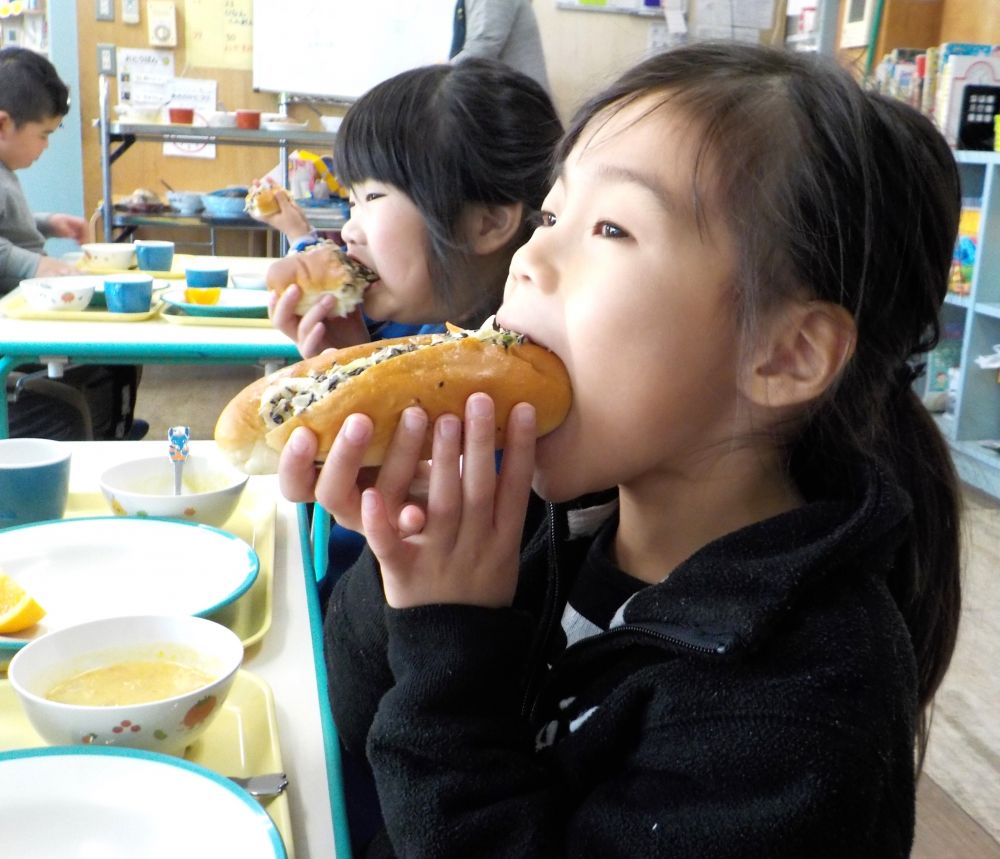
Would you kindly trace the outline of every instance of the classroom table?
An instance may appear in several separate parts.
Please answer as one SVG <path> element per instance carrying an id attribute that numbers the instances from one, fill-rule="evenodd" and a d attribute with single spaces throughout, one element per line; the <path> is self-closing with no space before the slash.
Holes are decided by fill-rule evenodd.
<path id="1" fill-rule="evenodd" d="M 298 360 L 300 356 L 294 343 L 271 326 L 237 326 L 230 320 L 220 320 L 218 324 L 181 324 L 170 322 L 158 315 L 139 322 L 99 321 L 51 318 L 33 319 L 6 317 L 0 309 L 0 382 L 5 391 L 7 378 L 14 367 L 29 363 L 46 364 L 50 378 L 59 378 L 69 364 L 167 364 L 190 363 L 217 364 L 263 364 L 265 373 L 270 373 L 289 361 Z M 274 262 L 274 258 L 222 257 L 205 257 L 229 265 L 231 273 L 261 271 Z M 0 438 L 6 437 L 9 431 L 7 402 L 4 396 L 0 401 Z M 158 285 L 183 285 L 184 280 L 157 280 Z"/>
<path id="2" fill-rule="evenodd" d="M 339 770 L 339 748 L 327 697 L 325 665 L 322 656 L 322 623 L 315 578 L 309 556 L 305 508 L 283 499 L 278 489 L 276 476 L 252 476 L 246 492 L 272 493 L 276 505 L 273 574 L 273 602 L 271 626 L 261 639 L 246 650 L 243 667 L 266 682 L 273 693 L 282 763 L 289 780 L 287 793 L 295 859 L 314 857 L 351 857 Z M 99 473 L 108 466 L 126 460 L 167 453 L 165 442 L 90 441 L 65 443 L 72 447 L 70 493 L 92 493 L 97 491 Z M 216 456 L 214 442 L 192 442 L 192 455 Z"/>

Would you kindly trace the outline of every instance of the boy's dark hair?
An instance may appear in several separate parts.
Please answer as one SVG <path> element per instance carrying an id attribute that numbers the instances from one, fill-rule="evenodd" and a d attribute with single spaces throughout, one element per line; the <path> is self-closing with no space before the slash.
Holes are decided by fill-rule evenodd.
<path id="1" fill-rule="evenodd" d="M 462 313 L 478 307 L 496 308 L 500 295 L 454 295 L 454 272 L 466 264 L 467 251 L 456 232 L 459 214 L 468 203 L 502 204 L 522 201 L 525 206 L 525 222 L 515 244 L 521 244 L 528 236 L 527 220 L 540 205 L 550 185 L 553 154 L 563 129 L 548 94 L 534 80 L 496 61 L 472 58 L 459 64 L 426 66 L 401 73 L 375 86 L 349 109 L 339 132 L 334 155 L 337 178 L 347 186 L 369 179 L 388 183 L 402 190 L 419 209 L 428 227 L 432 278 L 443 302 Z"/>
<path id="2" fill-rule="evenodd" d="M 18 127 L 26 122 L 37 122 L 52 118 L 65 116 L 69 111 L 69 94 L 68 89 L 49 60 L 35 51 L 18 47 L 10 47 L 0 50 L 0 110 L 7 112 Z"/>
<path id="3" fill-rule="evenodd" d="M 823 58 L 749 45 L 704 43 L 662 53 L 640 64 L 580 110 L 559 154 L 564 159 L 590 120 L 652 95 L 651 112 L 669 102 L 691 121 L 699 140 L 692 197 L 702 226 L 722 222 L 737 243 L 735 299 L 746 345 L 752 344 L 757 321 L 785 297 L 802 296 L 840 304 L 852 314 L 857 330 L 856 350 L 835 387 L 808 414 L 788 442 L 791 473 L 804 490 L 848 491 L 858 463 L 874 461 L 908 491 L 915 504 L 908 532 L 887 581 L 910 631 L 917 660 L 919 704 L 926 708 L 940 683 L 954 649 L 960 610 L 959 497 L 953 464 L 942 436 L 911 387 L 914 361 L 936 344 L 960 210 L 959 174 L 949 146 L 927 118 L 900 102 L 861 89 L 846 70 Z M 917 736 L 921 756 L 926 744 L 926 709 Z"/>

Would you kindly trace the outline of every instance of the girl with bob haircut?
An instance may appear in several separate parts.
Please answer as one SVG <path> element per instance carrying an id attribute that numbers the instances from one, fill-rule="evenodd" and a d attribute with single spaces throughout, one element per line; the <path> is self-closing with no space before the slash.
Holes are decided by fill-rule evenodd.
<path id="1" fill-rule="evenodd" d="M 471 59 L 459 64 L 426 66 L 402 73 L 374 87 L 349 109 L 339 131 L 334 154 L 335 174 L 350 191 L 351 217 L 341 232 L 348 254 L 381 275 L 365 294 L 364 314 L 372 320 L 407 324 L 373 332 L 378 337 L 442 329 L 445 321 L 476 327 L 498 307 L 512 252 L 530 236 L 530 222 L 547 190 L 555 147 L 563 130 L 548 94 L 530 78 L 494 60 Z M 330 298 L 299 319 L 292 313 L 300 291 L 292 286 L 272 308 L 272 323 L 297 342 L 304 357 L 313 355 L 325 348 L 351 345 L 371 339 L 360 312 L 346 319 L 327 318 L 333 302 Z M 279 196 L 282 212 L 265 220 L 292 238 L 308 232 L 308 222 L 295 204 Z M 309 238 L 296 243 L 300 249 L 316 239 Z"/>
<path id="2" fill-rule="evenodd" d="M 418 407 L 405 412 L 375 485 L 360 479 L 360 464 L 373 428 L 364 414 L 349 417 L 317 479 L 308 430 L 282 456 L 285 491 L 317 497 L 340 521 L 364 531 L 369 548 L 334 587 L 326 618 L 326 644 L 333 712 L 345 746 L 367 753 L 386 825 L 367 855 L 514 857 L 906 857 L 913 841 L 915 777 L 926 740 L 926 714 L 951 658 L 959 615 L 958 494 L 947 447 L 911 389 L 916 363 L 936 340 L 959 213 L 959 176 L 948 145 L 928 120 L 903 104 L 861 89 L 847 72 L 818 57 L 741 44 L 698 44 L 656 55 L 631 70 L 580 110 L 561 147 L 556 182 L 542 206 L 539 229 L 514 256 L 497 322 L 556 352 L 568 368 L 575 398 L 565 423 L 537 441 L 533 409 L 523 402 L 512 409 L 500 474 L 494 468 L 492 401 L 482 393 L 469 397 L 463 414 L 437 420 L 427 491 L 411 495 L 427 418 Z M 525 522 L 530 487 L 549 502 L 542 522 Z M 616 485 L 615 502 L 595 508 L 574 499 Z"/>

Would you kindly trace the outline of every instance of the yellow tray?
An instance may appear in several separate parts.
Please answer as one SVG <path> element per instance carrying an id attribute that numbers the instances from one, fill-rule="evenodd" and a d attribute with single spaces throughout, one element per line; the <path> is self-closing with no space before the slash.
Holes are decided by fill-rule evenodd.
<path id="1" fill-rule="evenodd" d="M 168 306 L 161 312 L 161 318 L 169 323 L 184 325 L 242 327 L 271 328 L 272 324 L 269 318 L 230 317 L 224 316 L 193 316 L 176 307 Z"/>
<path id="2" fill-rule="evenodd" d="M 240 669 L 221 710 L 202 736 L 185 751 L 184 758 L 224 776 L 244 776 L 283 771 L 273 694 L 266 682 L 247 670 Z M 0 679 L 0 751 L 40 747 L 47 744 L 34 730 L 24 713 L 9 681 Z M 287 794 L 264 801 L 264 805 L 282 837 L 289 857 L 293 857 L 291 822 Z"/>
<path id="3" fill-rule="evenodd" d="M 185 266 L 192 257 L 184 254 L 175 254 L 171 269 L 167 271 L 143 271 L 134 266 L 127 269 L 117 268 L 104 268 L 88 264 L 82 261 L 75 266 L 82 274 L 95 275 L 108 275 L 140 272 L 151 275 L 155 278 L 168 279 L 183 279 L 185 275 Z"/>
<path id="4" fill-rule="evenodd" d="M 49 311 L 32 308 L 24 296 L 15 291 L 0 300 L 0 313 L 10 318 L 25 319 L 71 321 L 141 322 L 153 318 L 159 314 L 163 308 L 163 301 L 155 301 L 149 311 L 138 313 L 115 313 L 105 310 L 88 308 L 76 311 L 66 310 Z"/>
<path id="5" fill-rule="evenodd" d="M 242 539 L 254 549 L 258 556 L 260 567 L 256 580 L 246 593 L 228 605 L 211 614 L 210 618 L 229 627 L 239 636 L 246 648 L 261 640 L 271 626 L 272 616 L 274 572 L 275 524 L 275 504 L 271 494 L 255 488 L 252 478 L 243 493 L 238 507 L 223 529 Z M 70 492 L 65 518 L 112 515 L 108 504 L 99 492 Z"/>

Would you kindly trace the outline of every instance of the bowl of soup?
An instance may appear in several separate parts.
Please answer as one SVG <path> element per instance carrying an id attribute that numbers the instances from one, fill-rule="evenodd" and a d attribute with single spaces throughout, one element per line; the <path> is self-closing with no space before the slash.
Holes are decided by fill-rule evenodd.
<path id="1" fill-rule="evenodd" d="M 181 493 L 176 495 L 174 464 L 164 451 L 163 455 L 122 462 L 105 470 L 98 479 L 101 490 L 114 515 L 176 518 L 219 527 L 223 526 L 237 508 L 248 479 L 246 474 L 238 470 L 222 457 L 190 455 L 181 470 Z"/>
<path id="2" fill-rule="evenodd" d="M 243 645 L 236 634 L 221 624 L 197 616 L 117 616 L 61 628 L 31 641 L 15 654 L 8 668 L 8 679 L 34 730 L 51 745 L 109 745 L 180 754 L 200 737 L 218 714 L 230 690 L 243 657 Z"/>

